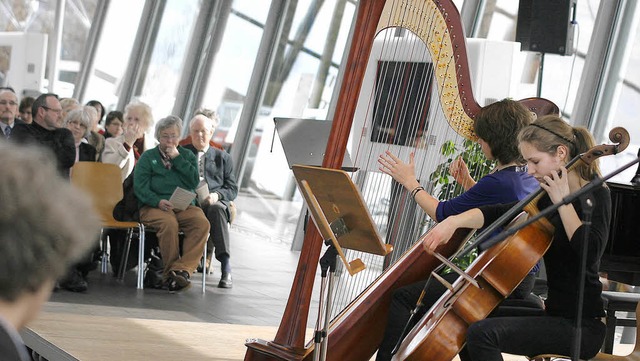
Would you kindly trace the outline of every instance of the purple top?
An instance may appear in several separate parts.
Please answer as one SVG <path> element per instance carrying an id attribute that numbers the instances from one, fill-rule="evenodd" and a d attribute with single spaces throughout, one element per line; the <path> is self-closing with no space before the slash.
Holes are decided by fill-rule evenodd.
<path id="1" fill-rule="evenodd" d="M 524 167 L 511 166 L 487 175 L 483 177 L 471 188 L 459 196 L 447 201 L 440 201 L 436 209 L 436 221 L 440 222 L 449 216 L 459 214 L 471 209 L 486 205 L 510 203 L 523 199 L 530 193 L 538 188 L 539 184 L 537 180 L 526 172 Z"/>

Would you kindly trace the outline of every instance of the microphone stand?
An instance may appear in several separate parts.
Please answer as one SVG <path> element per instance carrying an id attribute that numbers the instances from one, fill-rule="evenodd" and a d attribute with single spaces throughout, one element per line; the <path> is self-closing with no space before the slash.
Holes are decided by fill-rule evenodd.
<path id="1" fill-rule="evenodd" d="M 581 202 L 582 206 L 584 231 L 583 232 L 583 241 L 580 246 L 581 248 L 581 254 L 578 283 L 578 303 L 576 313 L 576 321 L 573 346 L 571 355 L 572 357 L 572 361 L 579 361 L 581 345 L 582 328 L 582 319 L 586 270 L 586 263 L 588 251 L 589 233 L 590 231 L 592 215 L 594 203 L 591 198 L 591 195 L 587 195 Z"/>

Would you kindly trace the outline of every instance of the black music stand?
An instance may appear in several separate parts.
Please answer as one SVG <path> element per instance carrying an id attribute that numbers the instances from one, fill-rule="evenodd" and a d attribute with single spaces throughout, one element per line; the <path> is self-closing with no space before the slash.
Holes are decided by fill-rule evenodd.
<path id="1" fill-rule="evenodd" d="M 275 128 L 280 138 L 281 143 L 290 169 L 294 164 L 298 164 L 321 167 L 323 162 L 326 148 L 332 125 L 332 121 L 327 121 L 311 119 L 295 118 L 274 118 Z M 354 171 L 356 170 L 347 150 L 342 165 L 342 169 L 346 171 Z"/>
<path id="2" fill-rule="evenodd" d="M 351 261 L 347 260 L 341 248 L 346 248 L 384 256 L 391 252 L 393 247 L 383 242 L 368 211 L 360 193 L 346 172 L 339 170 L 298 165 L 292 165 L 293 172 L 319 233 L 329 247 L 320 261 L 322 274 L 319 308 L 316 330 L 314 337 L 314 360 L 325 360 L 327 343 L 326 338 L 331 310 L 331 299 L 333 288 L 333 278 L 335 274 L 336 258 L 340 257 L 350 275 L 354 275 L 365 268 L 364 262 L 357 258 Z M 328 269 L 330 275 L 325 299 L 325 287 Z"/>

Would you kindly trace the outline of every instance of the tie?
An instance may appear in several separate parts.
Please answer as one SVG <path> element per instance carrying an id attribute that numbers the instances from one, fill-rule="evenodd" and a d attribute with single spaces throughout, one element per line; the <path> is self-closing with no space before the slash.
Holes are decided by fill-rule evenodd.
<path id="1" fill-rule="evenodd" d="M 200 180 L 204 180 L 204 161 L 205 159 L 204 152 L 200 151 L 198 153 L 198 168 Z"/>
<path id="2" fill-rule="evenodd" d="M 10 126 L 6 126 L 4 132 L 5 138 L 9 139 L 11 135 L 12 129 Z"/>

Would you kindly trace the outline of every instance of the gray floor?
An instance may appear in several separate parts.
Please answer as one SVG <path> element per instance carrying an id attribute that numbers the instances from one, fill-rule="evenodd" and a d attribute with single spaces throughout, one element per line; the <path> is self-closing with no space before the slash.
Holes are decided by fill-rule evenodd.
<path id="1" fill-rule="evenodd" d="M 98 270 L 89 274 L 89 290 L 84 293 L 75 293 L 62 290 L 55 292 L 44 307 L 44 311 L 76 313 L 96 315 L 237 324 L 273 326 L 279 325 L 293 280 L 299 253 L 290 250 L 300 205 L 276 200 L 266 201 L 248 194 L 241 194 L 237 201 L 239 212 L 236 221 L 231 227 L 232 272 L 234 284 L 232 289 L 216 288 L 220 277 L 219 263 L 213 262 L 213 274 L 208 276 L 205 295 L 201 293 L 201 276 L 197 273 L 192 277 L 193 287 L 187 291 L 179 294 L 170 294 L 166 291 L 150 289 L 135 290 L 135 271 L 128 271 L 124 282 L 118 281 L 110 274 L 100 274 Z M 313 314 L 309 319 L 316 319 Z"/>

